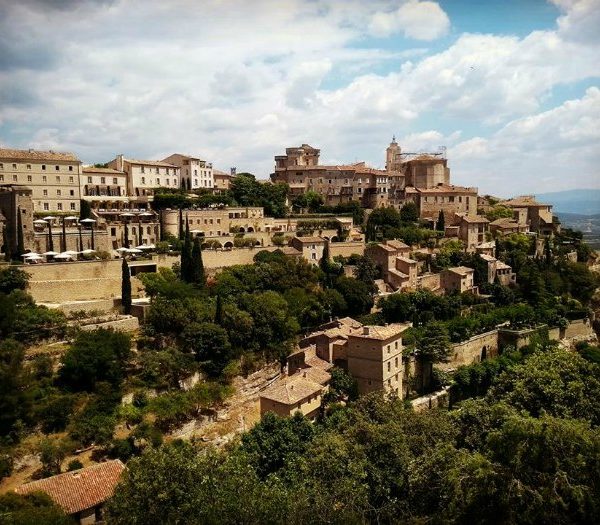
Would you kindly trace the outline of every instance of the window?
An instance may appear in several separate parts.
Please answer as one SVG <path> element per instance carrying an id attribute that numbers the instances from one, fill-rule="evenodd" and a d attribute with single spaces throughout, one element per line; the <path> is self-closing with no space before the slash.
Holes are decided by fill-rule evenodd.
<path id="1" fill-rule="evenodd" d="M 56 192 L 57 196 L 61 196 L 61 190 L 59 189 L 58 188 Z"/>
<path id="2" fill-rule="evenodd" d="M 169 186 L 170 184 L 170 179 L 166 179 L 166 185 Z"/>
<path id="3" fill-rule="evenodd" d="M 146 184 L 145 177 L 141 177 L 141 182 L 142 184 Z"/>
<path id="4" fill-rule="evenodd" d="M 197 169 L 194 169 L 194 176 L 197 176 Z"/>
<path id="5" fill-rule="evenodd" d="M 49 211 L 49 205 L 46 201 L 44 204 L 43 202 L 43 208 L 45 211 Z"/>
<path id="6" fill-rule="evenodd" d="M 115 227 L 111 227 L 111 236 L 114 236 L 112 237 L 116 236 L 116 229 Z"/>
<path id="7" fill-rule="evenodd" d="M 155 173 L 158 174 L 159 174 L 159 170 L 158 166 L 155 170 Z"/>
<path id="8" fill-rule="evenodd" d="M 145 169 L 144 166 L 141 166 L 141 173 L 145 173 Z"/>
<path id="9" fill-rule="evenodd" d="M 398 341 L 396 341 L 395 344 L 395 349 L 398 349 Z"/>
<path id="10" fill-rule="evenodd" d="M 56 176 L 56 182 L 59 183 L 60 181 L 60 176 Z"/>
<path id="11" fill-rule="evenodd" d="M 76 207 L 75 203 L 70 203 L 70 208 L 73 212 L 76 208 Z"/>
<path id="12" fill-rule="evenodd" d="M 194 179 L 194 186 L 198 186 L 198 179 Z"/>
<path id="13" fill-rule="evenodd" d="M 69 166 L 68 169 L 71 173 L 73 170 L 73 166 Z"/>
<path id="14" fill-rule="evenodd" d="M 49 190 L 45 189 L 43 191 L 43 196 L 47 196 L 48 195 L 48 191 Z"/>
<path id="15" fill-rule="evenodd" d="M 101 184 L 105 184 L 106 183 L 106 179 L 105 177 L 101 177 Z"/>
<path id="16" fill-rule="evenodd" d="M 117 185 L 118 184 L 118 180 L 117 178 L 113 178 L 112 181 L 113 181 L 113 185 Z"/>
<path id="17" fill-rule="evenodd" d="M 398 368 L 398 357 L 396 357 L 395 360 L 395 368 Z"/>
<path id="18" fill-rule="evenodd" d="M 12 167 L 15 171 L 17 169 L 17 165 L 18 164 L 14 163 L 13 162 Z"/>
<path id="19" fill-rule="evenodd" d="M 0 174 L 0 182 L 3 182 L 4 180 L 4 175 Z"/>
<path id="20" fill-rule="evenodd" d="M 176 186 L 177 184 L 177 178 L 174 178 L 173 181 L 173 185 Z"/>
<path id="21" fill-rule="evenodd" d="M 17 182 L 17 175 L 13 175 L 13 181 L 16 182 Z"/>
<path id="22" fill-rule="evenodd" d="M 60 170 L 60 166 L 56 165 L 55 168 L 56 171 L 59 171 Z"/>
<path id="23" fill-rule="evenodd" d="M 47 177 L 45 176 L 43 176 L 42 179 L 45 184 L 47 181 Z"/>
<path id="24" fill-rule="evenodd" d="M 30 170 L 31 170 L 31 164 L 27 164 L 27 169 Z"/>
<path id="25" fill-rule="evenodd" d="M 312 259 L 315 260 L 317 259 L 315 258 L 317 258 L 315 253 L 312 253 L 311 256 Z"/>
<path id="26" fill-rule="evenodd" d="M 74 196 L 74 190 L 70 190 L 70 196 Z"/>
<path id="27" fill-rule="evenodd" d="M 160 180 L 158 177 L 156 180 L 156 184 L 159 185 L 160 185 Z"/>
<path id="28" fill-rule="evenodd" d="M 63 208 L 62 203 L 58 203 L 57 205 L 57 209 L 60 211 L 62 211 Z"/>
<path id="29" fill-rule="evenodd" d="M 46 170 L 46 165 L 42 165 L 42 170 L 46 171 L 44 170 Z"/>
<path id="30" fill-rule="evenodd" d="M 74 182 L 74 179 L 71 175 L 69 178 L 69 182 L 72 183 Z"/>
<path id="31" fill-rule="evenodd" d="M 391 370 L 391 363 L 389 360 L 387 363 L 387 371 L 390 372 Z"/>
<path id="32" fill-rule="evenodd" d="M 4 167 L 3 163 L 0 163 L 0 169 L 4 169 Z"/>

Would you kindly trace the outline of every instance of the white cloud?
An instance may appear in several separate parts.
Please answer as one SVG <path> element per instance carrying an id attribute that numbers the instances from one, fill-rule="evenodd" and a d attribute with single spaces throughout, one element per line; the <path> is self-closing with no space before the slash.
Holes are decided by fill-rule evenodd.
<path id="1" fill-rule="evenodd" d="M 415 40 L 430 41 L 446 35 L 450 27 L 450 21 L 447 15 L 437 2 L 413 0 L 408 0 L 396 10 L 387 12 L 377 12 L 372 16 L 369 28 L 373 35 L 383 37 L 396 33 L 401 32 L 406 36 Z"/>

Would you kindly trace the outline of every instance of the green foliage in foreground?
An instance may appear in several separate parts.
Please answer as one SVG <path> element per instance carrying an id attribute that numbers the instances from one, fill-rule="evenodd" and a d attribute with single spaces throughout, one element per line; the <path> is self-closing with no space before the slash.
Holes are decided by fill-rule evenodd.
<path id="1" fill-rule="evenodd" d="M 147 452 L 128 464 L 128 470 L 109 507 L 109 524 L 166 523 L 529 523 L 597 523 L 600 516 L 600 429 L 590 401 L 598 398 L 600 367 L 566 351 L 548 347 L 501 374 L 485 398 L 465 402 L 458 410 L 415 413 L 398 400 L 385 400 L 376 392 L 346 406 L 334 405 L 320 422 L 312 425 L 299 416 L 284 420 L 270 414 L 225 452 L 178 443 Z"/>
<path id="2" fill-rule="evenodd" d="M 54 525 L 75 525 L 75 520 L 65 514 L 46 494 L 40 492 L 25 496 L 21 496 L 14 493 L 9 493 L 0 495 L 0 524 L 15 525 L 39 525 L 43 524 Z"/>

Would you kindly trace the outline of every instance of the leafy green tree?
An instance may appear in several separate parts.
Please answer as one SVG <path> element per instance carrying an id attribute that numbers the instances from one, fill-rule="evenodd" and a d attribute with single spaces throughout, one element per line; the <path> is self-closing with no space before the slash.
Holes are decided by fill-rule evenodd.
<path id="1" fill-rule="evenodd" d="M 175 348 L 170 348 L 158 351 L 150 350 L 144 351 L 139 354 L 139 363 L 141 367 L 140 378 L 147 386 L 158 389 L 179 388 L 181 381 L 188 377 L 194 372 L 196 367 L 193 359 L 190 355 Z"/>
<path id="2" fill-rule="evenodd" d="M 29 276 L 26 272 L 15 266 L 8 266 L 0 271 L 0 293 L 7 295 L 14 290 L 25 290 L 28 285 Z"/>
<path id="3" fill-rule="evenodd" d="M 372 288 L 363 282 L 351 277 L 340 276 L 335 282 L 334 289 L 341 294 L 346 305 L 346 309 L 343 315 L 358 316 L 369 313 L 374 303 L 372 295 Z"/>
<path id="4" fill-rule="evenodd" d="M 185 227 L 185 233 L 183 246 L 181 252 L 181 257 L 180 261 L 181 265 L 181 279 L 187 283 L 193 283 L 192 254 L 192 243 L 189 225 L 189 220 L 186 214 Z"/>
<path id="5" fill-rule="evenodd" d="M 24 355 L 24 349 L 22 345 L 14 340 L 6 339 L 0 342 L 0 436 L 5 436 L 12 431 L 16 422 L 27 418 L 29 410 L 29 401 L 25 393 L 26 377 L 23 365 Z"/>
<path id="6" fill-rule="evenodd" d="M 406 223 L 416 223 L 419 219 L 418 210 L 416 204 L 413 202 L 407 202 L 401 207 L 400 212 L 400 216 L 401 222 Z"/>
<path id="7" fill-rule="evenodd" d="M 362 256 L 357 259 L 354 271 L 354 276 L 355 278 L 373 288 L 375 287 L 375 279 L 379 278 L 380 274 L 379 268 L 369 256 Z"/>
<path id="8" fill-rule="evenodd" d="M 381 208 L 377 208 L 370 213 L 367 222 L 366 233 L 367 241 L 374 241 L 383 238 L 390 238 L 389 235 L 391 229 L 400 227 L 401 223 L 401 218 L 399 213 L 395 208 L 389 207 L 383 207 Z"/>
<path id="9" fill-rule="evenodd" d="M 37 492 L 23 496 L 12 492 L 8 492 L 5 494 L 0 495 L 0 520 L 4 523 L 12 525 L 36 525 L 40 524 L 59 525 L 75 525 L 75 520 L 71 517 L 66 515 L 62 509 L 52 501 L 52 499 L 46 494 L 41 492 Z"/>
<path id="10" fill-rule="evenodd" d="M 122 280 L 121 285 L 122 289 L 121 296 L 121 302 L 124 315 L 125 314 L 130 314 L 131 312 L 132 301 L 131 288 L 131 280 L 130 271 L 129 267 L 125 258 L 123 256 L 122 263 Z"/>
<path id="11" fill-rule="evenodd" d="M 358 383 L 344 368 L 334 367 L 331 371 L 331 379 L 326 397 L 328 402 L 347 401 L 345 400 L 353 401 L 358 398 Z"/>
<path id="12" fill-rule="evenodd" d="M 188 349 L 196 355 L 197 360 L 201 362 L 204 370 L 211 375 L 215 376 L 220 374 L 223 369 L 234 356 L 228 334 L 226 330 L 220 326 L 209 322 L 202 323 L 193 323 L 184 329 L 182 336 Z"/>
<path id="13" fill-rule="evenodd" d="M 122 333 L 101 329 L 89 332 L 81 332 L 61 359 L 62 365 L 59 372 L 60 381 L 74 391 L 94 391 L 100 382 L 107 382 L 118 388 L 123 380 L 127 361 L 130 355 L 130 340 L 128 336 Z"/>
<path id="14" fill-rule="evenodd" d="M 61 473 L 61 465 L 70 447 L 69 443 L 56 439 L 44 438 L 40 444 L 40 460 L 42 464 L 42 477 L 48 477 Z"/>

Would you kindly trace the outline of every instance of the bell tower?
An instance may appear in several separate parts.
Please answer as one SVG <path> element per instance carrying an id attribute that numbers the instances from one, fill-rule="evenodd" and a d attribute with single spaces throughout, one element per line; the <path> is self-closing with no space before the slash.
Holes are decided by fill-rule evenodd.
<path id="1" fill-rule="evenodd" d="M 386 162 L 385 167 L 386 171 L 392 171 L 396 172 L 400 171 L 401 159 L 401 148 L 397 143 L 394 135 L 390 144 L 386 150 Z"/>

